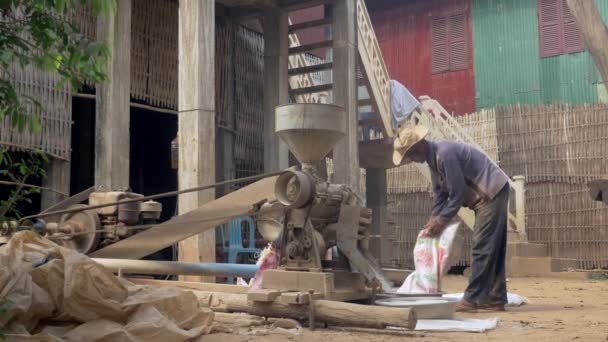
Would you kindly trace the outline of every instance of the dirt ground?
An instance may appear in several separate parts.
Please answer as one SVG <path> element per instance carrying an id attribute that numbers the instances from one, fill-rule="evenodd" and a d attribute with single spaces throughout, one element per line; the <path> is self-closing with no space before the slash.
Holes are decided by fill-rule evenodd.
<path id="1" fill-rule="evenodd" d="M 384 342 L 409 340 L 422 341 L 560 341 L 608 341 L 608 280 L 573 280 L 534 278 L 517 278 L 509 280 L 507 291 L 525 296 L 532 302 L 517 308 L 508 307 L 507 312 L 491 314 L 457 314 L 457 317 L 482 318 L 500 317 L 500 321 L 497 329 L 485 333 L 445 332 L 398 332 L 392 331 L 336 328 L 320 329 L 313 331 L 304 328 L 296 334 L 283 331 L 269 330 L 263 331 L 252 329 L 243 333 L 216 333 L 203 337 L 200 341 L 210 342 L 277 341 L 294 341 L 317 342 L 325 341 L 340 342 L 363 341 Z M 466 284 L 466 279 L 461 276 L 449 276 L 444 282 L 445 290 L 451 292 L 462 292 Z"/>

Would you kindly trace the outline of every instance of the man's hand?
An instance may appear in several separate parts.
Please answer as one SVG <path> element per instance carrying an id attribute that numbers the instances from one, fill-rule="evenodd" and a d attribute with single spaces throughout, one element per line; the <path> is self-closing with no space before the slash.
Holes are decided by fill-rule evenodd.
<path id="1" fill-rule="evenodd" d="M 443 222 L 438 216 L 434 216 L 425 224 L 423 232 L 423 236 L 432 238 L 435 237 L 439 236 L 444 229 L 446 225 Z"/>

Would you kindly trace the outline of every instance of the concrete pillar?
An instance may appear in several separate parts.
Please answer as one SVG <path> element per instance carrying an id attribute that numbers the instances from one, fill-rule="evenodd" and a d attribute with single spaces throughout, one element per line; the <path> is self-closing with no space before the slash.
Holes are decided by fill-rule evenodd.
<path id="1" fill-rule="evenodd" d="M 370 250 L 375 257 L 383 263 L 387 262 L 391 256 L 391 244 L 388 240 L 388 219 L 387 196 L 387 178 L 385 169 L 374 168 L 372 169 L 366 169 L 366 191 L 367 207 L 371 209 L 373 214 L 372 219 L 372 227 L 370 243 Z"/>
<path id="2" fill-rule="evenodd" d="M 215 50 L 215 1 L 179 0 L 178 75 L 178 109 L 179 113 L 178 124 L 178 188 L 183 189 L 214 183 L 216 166 L 215 155 L 215 72 L 214 62 Z M 179 242 L 179 261 L 190 262 L 215 262 L 215 229 L 206 232 Z M 185 194 L 178 196 L 178 209 L 180 215 L 197 208 L 204 203 L 215 199 L 215 190 L 208 190 L 199 192 Z M 180 280 L 195 281 L 214 281 L 214 277 L 182 276 Z"/>
<path id="3" fill-rule="evenodd" d="M 345 137 L 339 141 L 333 151 L 333 159 L 335 174 L 335 182 L 348 185 L 354 189 L 359 189 L 359 183 L 360 173 L 358 155 L 358 123 L 357 100 L 356 65 L 357 50 L 356 45 L 356 0 L 335 0 L 333 11 L 333 92 L 333 102 L 344 108 L 347 114 L 346 133 Z"/>
<path id="4" fill-rule="evenodd" d="M 41 191 L 41 210 L 46 209 L 62 200 L 66 199 L 70 193 L 70 164 L 68 161 L 52 158 L 51 157 L 46 169 L 46 177 L 42 182 L 42 186 L 66 194 L 67 196 L 62 195 L 58 193 L 44 190 Z"/>
<path id="5" fill-rule="evenodd" d="M 96 103 L 95 156 L 95 186 L 101 186 L 113 190 L 123 190 L 129 187 L 129 156 L 130 90 L 131 38 L 131 18 L 132 0 L 121 0 L 117 2 L 118 7 L 115 16 L 102 17 L 98 19 L 97 33 L 98 39 L 107 41 L 112 53 L 107 66 L 108 80 L 97 86 Z"/>
<path id="6" fill-rule="evenodd" d="M 275 115 L 274 111 L 276 106 L 289 103 L 288 56 L 289 43 L 288 30 L 288 16 L 286 11 L 277 7 L 272 7 L 265 10 L 263 21 L 264 39 L 264 97 L 263 101 L 264 115 L 264 172 L 271 172 L 278 171 L 288 167 L 288 148 L 275 133 Z"/>

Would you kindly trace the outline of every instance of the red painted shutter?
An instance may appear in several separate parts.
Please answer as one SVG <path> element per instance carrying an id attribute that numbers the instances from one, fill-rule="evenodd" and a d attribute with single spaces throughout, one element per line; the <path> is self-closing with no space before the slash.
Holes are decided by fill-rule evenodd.
<path id="1" fill-rule="evenodd" d="M 468 67 L 466 24 L 466 16 L 465 12 L 460 14 L 452 15 L 449 18 L 448 32 L 449 36 L 450 56 L 450 71 L 465 69 Z"/>
<path id="2" fill-rule="evenodd" d="M 432 74 L 448 71 L 450 67 L 448 49 L 449 51 L 448 38 L 448 21 L 447 17 L 437 17 L 431 19 L 431 54 Z"/>
<path id="3" fill-rule="evenodd" d="M 566 0 L 562 0 L 562 11 L 564 42 L 564 51 L 567 53 L 572 53 L 584 51 L 584 43 L 582 35 L 578 29 L 575 22 L 574 18 L 571 13 L 567 5 Z"/>
<path id="4" fill-rule="evenodd" d="M 558 55 L 562 53 L 562 43 L 560 7 L 562 0 L 538 0 L 539 33 L 540 57 L 546 57 Z"/>

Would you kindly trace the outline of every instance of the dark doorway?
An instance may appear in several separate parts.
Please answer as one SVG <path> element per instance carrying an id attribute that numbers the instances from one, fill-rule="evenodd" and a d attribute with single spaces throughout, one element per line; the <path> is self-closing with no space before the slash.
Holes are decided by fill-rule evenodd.
<path id="1" fill-rule="evenodd" d="M 178 120 L 176 115 L 161 113 L 138 108 L 131 108 L 130 135 L 130 185 L 133 192 L 148 195 L 177 190 L 177 171 L 171 168 L 171 141 L 176 137 Z M 158 200 L 162 205 L 161 223 L 176 215 L 177 197 L 169 197 Z M 169 247 L 144 259 L 167 260 L 176 260 L 176 248 Z"/>
<path id="2" fill-rule="evenodd" d="M 132 108 L 130 126 L 130 185 L 133 192 L 149 195 L 170 191 L 177 190 L 177 171 L 171 168 L 171 142 L 177 135 L 177 116 L 138 108 Z M 161 220 L 165 221 L 176 214 L 176 196 L 157 200 L 162 203 L 163 210 Z"/>
<path id="3" fill-rule="evenodd" d="M 86 98 L 72 97 L 72 107 L 73 105 L 72 116 L 73 123 L 72 130 L 72 142 L 71 163 L 70 190 L 71 194 L 76 194 L 94 185 L 94 167 L 95 145 L 95 100 Z"/>

